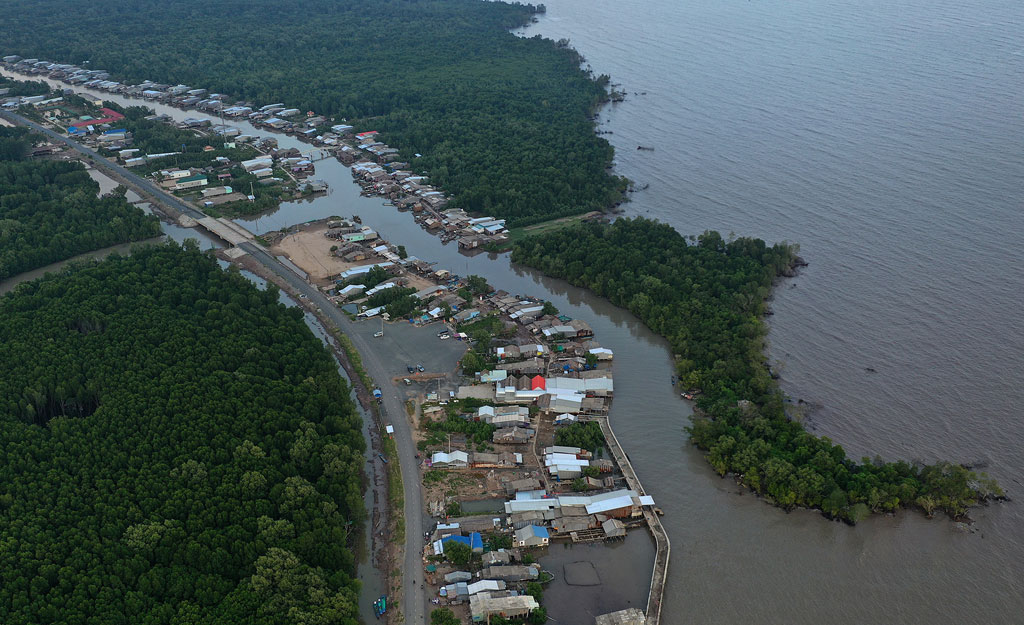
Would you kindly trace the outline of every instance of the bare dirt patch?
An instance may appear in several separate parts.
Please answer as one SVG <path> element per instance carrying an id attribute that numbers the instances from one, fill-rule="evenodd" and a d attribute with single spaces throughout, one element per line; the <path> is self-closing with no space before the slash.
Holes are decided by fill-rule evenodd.
<path id="1" fill-rule="evenodd" d="M 357 263 L 347 263 L 332 254 L 331 247 L 338 245 L 338 241 L 325 237 L 326 225 L 315 229 L 301 230 L 286 236 L 272 246 L 271 250 L 274 254 L 286 256 L 296 265 L 308 274 L 313 281 L 321 281 L 345 271 L 353 267 L 374 262 L 369 260 Z"/>

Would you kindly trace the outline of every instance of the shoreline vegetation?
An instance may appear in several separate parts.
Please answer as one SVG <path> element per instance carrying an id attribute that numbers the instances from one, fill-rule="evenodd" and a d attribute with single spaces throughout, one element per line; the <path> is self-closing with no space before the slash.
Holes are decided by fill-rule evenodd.
<path id="1" fill-rule="evenodd" d="M 12 1 L 0 31 L 7 51 L 53 58 L 91 68 L 107 68 L 114 80 L 133 81 L 148 79 L 186 83 L 260 104 L 280 102 L 355 126 L 356 131 L 379 131 L 378 139 L 400 150 L 398 158 L 453 198 L 451 206 L 506 219 L 510 228 L 608 208 L 622 201 L 628 182 L 610 172 L 614 148 L 596 133 L 592 115 L 609 97 L 607 76 L 594 76 L 580 67 L 583 58 L 569 46 L 539 37 L 520 38 L 509 31 L 529 24 L 544 6 L 462 0 L 314 2 L 302 11 L 268 0 L 228 0 L 211 13 L 200 0 L 186 0 L 169 4 L 149 0 L 100 6 L 80 0 Z M 53 15 L 75 15 L 75 19 L 52 22 Z M 267 41 L 289 41 L 284 48 L 265 45 Z"/>
<path id="2" fill-rule="evenodd" d="M 670 340 L 681 388 L 697 393 L 695 413 L 687 433 L 719 475 L 733 474 L 741 484 L 785 509 L 800 507 L 819 509 L 825 517 L 853 524 L 873 513 L 893 512 L 901 508 L 921 509 L 930 517 L 939 510 L 955 518 L 964 518 L 970 507 L 1006 497 L 994 480 L 951 462 L 922 465 L 865 458 L 859 463 L 848 458 L 843 448 L 826 437 L 814 436 L 786 414 L 784 398 L 765 361 L 765 307 L 774 281 L 802 264 L 797 247 L 781 243 L 770 247 L 759 239 L 743 238 L 726 241 L 715 231 L 685 238 L 670 226 L 642 218 L 616 220 L 613 224 L 586 223 L 516 241 L 511 260 L 586 288 L 635 314 L 653 331 Z"/>
<path id="3" fill-rule="evenodd" d="M 233 622 L 272 625 L 296 622 L 356 622 L 359 587 L 352 547 L 366 518 L 361 483 L 365 443 L 349 389 L 329 353 L 305 325 L 301 311 L 279 304 L 277 289 L 260 290 L 237 271 L 221 269 L 210 254 L 189 243 L 137 246 L 129 257 L 116 255 L 25 283 L 0 298 L 0 424 L 1 509 L 9 522 L 0 531 L 4 545 L 0 606 L 6 607 L 4 623 L 82 622 L 99 617 L 110 623 Z"/>

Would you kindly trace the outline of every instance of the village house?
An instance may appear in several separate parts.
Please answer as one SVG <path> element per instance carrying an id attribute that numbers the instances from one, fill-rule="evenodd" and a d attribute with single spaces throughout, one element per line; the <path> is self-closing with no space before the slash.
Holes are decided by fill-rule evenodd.
<path id="1" fill-rule="evenodd" d="M 535 598 L 529 595 L 523 595 L 499 597 L 492 596 L 492 593 L 482 592 L 470 597 L 470 608 L 472 620 L 476 622 L 490 622 L 491 618 L 497 616 L 507 619 L 519 619 L 527 617 L 534 610 L 540 607 Z"/>
<path id="2" fill-rule="evenodd" d="M 499 579 L 508 582 L 518 582 L 535 581 L 539 576 L 539 566 L 535 565 L 494 565 L 483 568 L 479 574 L 480 579 Z"/>
<path id="3" fill-rule="evenodd" d="M 547 546 L 551 540 L 547 528 L 536 525 L 529 525 L 515 531 L 514 539 L 517 547 L 530 547 Z"/>
<path id="4" fill-rule="evenodd" d="M 532 439 L 535 433 L 535 430 L 519 427 L 512 427 L 510 428 L 504 428 L 496 430 L 492 436 L 492 442 L 496 444 L 526 444 Z"/>
<path id="5" fill-rule="evenodd" d="M 178 179 L 174 187 L 176 191 L 184 190 L 206 186 L 209 183 L 206 175 L 201 173 Z"/>

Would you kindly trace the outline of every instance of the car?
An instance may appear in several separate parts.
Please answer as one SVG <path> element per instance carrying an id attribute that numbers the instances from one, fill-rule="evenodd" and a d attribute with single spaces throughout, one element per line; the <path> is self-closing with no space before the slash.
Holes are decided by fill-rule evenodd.
<path id="1" fill-rule="evenodd" d="M 444 334 L 439 337 L 442 340 L 446 340 L 451 338 L 450 335 L 446 334 Z"/>
<path id="2" fill-rule="evenodd" d="M 418 364 L 417 367 L 416 367 L 419 372 L 424 372 L 425 370 L 425 369 L 422 364 Z"/>
<path id="3" fill-rule="evenodd" d="M 382 332 L 384 331 L 378 331 L 374 333 L 373 337 L 376 338 L 382 337 L 384 333 Z"/>
<path id="4" fill-rule="evenodd" d="M 414 373 L 416 372 L 416 368 L 415 367 L 411 365 L 407 365 L 407 372 L 410 373 Z"/>
<path id="5" fill-rule="evenodd" d="M 403 381 L 405 385 L 411 385 L 411 380 L 407 378 L 404 378 Z"/>

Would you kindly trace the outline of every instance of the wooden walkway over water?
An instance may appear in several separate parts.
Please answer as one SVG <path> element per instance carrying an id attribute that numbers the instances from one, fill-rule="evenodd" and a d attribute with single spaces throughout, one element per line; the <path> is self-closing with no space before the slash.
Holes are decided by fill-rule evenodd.
<path id="1" fill-rule="evenodd" d="M 646 613 L 647 625 L 659 625 L 670 554 L 670 542 L 658 515 L 652 511 L 644 509 L 645 520 L 656 542 L 656 553 Z M 629 487 L 642 495 L 647 495 L 629 460 L 614 434 L 606 416 L 595 416 L 591 418 L 600 424 L 609 450 L 612 454 L 621 470 Z"/>

